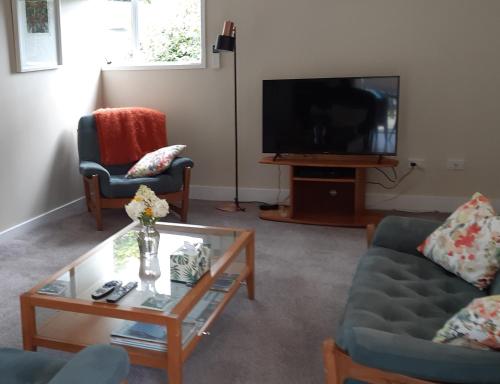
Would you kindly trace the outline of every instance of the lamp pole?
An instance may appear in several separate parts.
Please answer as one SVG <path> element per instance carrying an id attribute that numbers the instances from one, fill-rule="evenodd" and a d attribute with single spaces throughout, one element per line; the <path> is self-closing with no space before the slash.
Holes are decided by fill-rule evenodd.
<path id="1" fill-rule="evenodd" d="M 235 168 L 235 193 L 234 202 L 217 207 L 217 209 L 230 212 L 245 211 L 245 208 L 240 206 L 239 197 L 239 176 L 238 153 L 238 106 L 237 83 L 237 60 L 236 37 L 236 28 L 233 22 L 229 21 L 224 22 L 223 34 L 218 36 L 216 44 L 214 47 L 214 52 L 228 51 L 233 52 L 234 98 L 234 142 L 235 156 L 234 160 Z"/>
<path id="2" fill-rule="evenodd" d="M 235 133 L 234 137 L 235 155 L 235 197 L 234 202 L 236 211 L 244 211 L 244 208 L 240 207 L 239 198 L 239 177 L 238 168 L 239 170 L 238 161 L 238 110 L 237 87 L 237 51 L 236 32 L 236 28 L 234 28 L 234 35 L 235 39 L 234 46 L 234 53 L 233 57 L 234 61 L 234 119 Z"/>

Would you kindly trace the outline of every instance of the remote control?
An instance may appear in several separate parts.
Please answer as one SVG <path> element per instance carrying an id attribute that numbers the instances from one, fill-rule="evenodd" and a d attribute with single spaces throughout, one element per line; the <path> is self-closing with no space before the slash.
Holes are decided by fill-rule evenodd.
<path id="1" fill-rule="evenodd" d="M 112 292 L 116 287 L 121 285 L 121 281 L 115 280 L 106 283 L 101 287 L 91 294 L 91 296 L 94 300 L 98 300 L 103 298 Z"/>
<path id="2" fill-rule="evenodd" d="M 115 289 L 113 293 L 107 297 L 106 301 L 110 303 L 115 303 L 117 302 L 123 297 L 135 288 L 137 287 L 138 283 L 136 282 L 130 282 L 124 286 L 121 286 Z"/>

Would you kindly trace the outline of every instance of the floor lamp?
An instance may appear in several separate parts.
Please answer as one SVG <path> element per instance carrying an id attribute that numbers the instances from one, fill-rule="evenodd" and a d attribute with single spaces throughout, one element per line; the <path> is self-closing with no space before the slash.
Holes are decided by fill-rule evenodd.
<path id="1" fill-rule="evenodd" d="M 218 206 L 217 209 L 228 212 L 244 211 L 245 209 L 240 206 L 239 198 L 238 191 L 239 193 L 238 178 L 238 127 L 237 104 L 237 62 L 236 39 L 236 28 L 233 22 L 229 21 L 225 21 L 222 34 L 217 37 L 216 43 L 213 49 L 213 53 L 226 52 L 233 52 L 234 66 L 234 135 L 235 157 L 235 193 L 234 202 Z"/>

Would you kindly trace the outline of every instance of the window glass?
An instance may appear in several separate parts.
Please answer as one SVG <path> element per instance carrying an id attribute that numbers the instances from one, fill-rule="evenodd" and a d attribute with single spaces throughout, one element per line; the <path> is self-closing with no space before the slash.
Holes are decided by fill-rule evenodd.
<path id="1" fill-rule="evenodd" d="M 105 51 L 106 59 L 113 64 L 137 65 L 152 64 L 202 64 L 202 24 L 202 0 L 104 0 Z"/>

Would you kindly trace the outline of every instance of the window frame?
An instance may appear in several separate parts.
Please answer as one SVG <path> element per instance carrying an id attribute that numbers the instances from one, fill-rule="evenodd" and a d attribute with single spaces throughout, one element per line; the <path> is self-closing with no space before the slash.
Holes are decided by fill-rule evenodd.
<path id="1" fill-rule="evenodd" d="M 201 63 L 189 64 L 175 63 L 169 64 L 168 62 L 146 63 L 141 63 L 135 64 L 131 63 L 103 64 L 102 69 L 103 71 L 124 70 L 154 70 L 177 69 L 207 69 L 206 34 L 206 0 L 200 0 L 200 6 L 201 22 L 200 26 L 201 54 Z M 138 25 L 139 19 L 137 3 L 138 0 L 131 0 L 132 11 L 131 24 L 133 34 L 132 38 L 134 51 L 138 49 Z"/>

